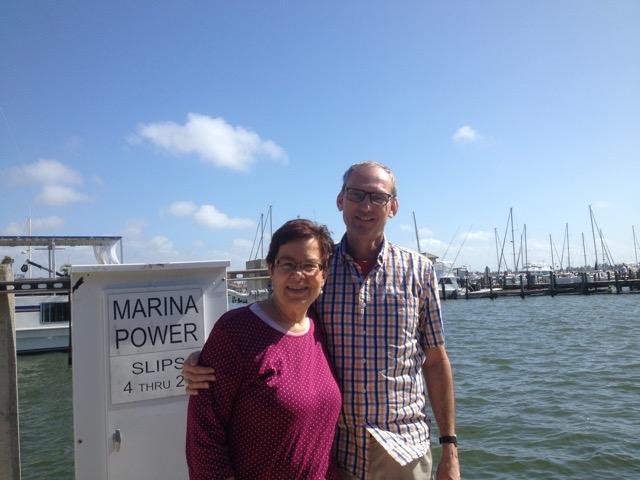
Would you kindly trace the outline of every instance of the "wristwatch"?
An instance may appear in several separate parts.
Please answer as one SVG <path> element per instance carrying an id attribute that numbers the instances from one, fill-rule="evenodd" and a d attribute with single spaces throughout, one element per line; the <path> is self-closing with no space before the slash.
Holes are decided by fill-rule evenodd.
<path id="1" fill-rule="evenodd" d="M 456 435 L 453 435 L 449 436 L 443 436 L 439 437 L 439 443 L 442 444 L 446 443 L 453 444 L 457 447 L 458 443 Z"/>

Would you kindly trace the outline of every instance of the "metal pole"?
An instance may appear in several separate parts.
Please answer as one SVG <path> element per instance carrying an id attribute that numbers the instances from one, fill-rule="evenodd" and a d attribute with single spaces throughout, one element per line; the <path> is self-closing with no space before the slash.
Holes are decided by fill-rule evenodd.
<path id="1" fill-rule="evenodd" d="M 20 480 L 20 456 L 19 433 L 18 401 L 17 380 L 17 364 L 15 338 L 14 294 L 0 293 L 0 372 L 4 372 L 0 376 L 0 466 L 0 480 Z M 13 271 L 10 266 L 0 265 L 0 282 L 13 281 Z"/>
<path id="2" fill-rule="evenodd" d="M 527 242 L 526 223 L 524 226 L 524 234 L 525 252 L 525 265 L 527 265 L 529 264 L 528 259 L 528 247 Z"/>
<path id="3" fill-rule="evenodd" d="M 513 219 L 512 212 L 512 208 L 510 208 L 511 231 L 512 239 L 513 260 L 513 262 L 514 273 L 517 272 L 518 268 L 516 261 L 515 246 L 514 232 Z"/>
<path id="4" fill-rule="evenodd" d="M 590 205 L 589 207 L 590 215 L 592 232 L 593 240 L 595 255 L 595 263 L 594 270 L 598 270 L 598 257 L 596 243 L 595 232 L 593 224 L 593 215 L 592 210 Z"/>
<path id="5" fill-rule="evenodd" d="M 566 230 L 567 248 L 568 266 L 568 270 L 571 271 L 570 251 L 569 238 L 568 223 L 566 223 Z"/>
<path id="6" fill-rule="evenodd" d="M 415 212 L 413 212 L 414 227 L 416 236 L 417 245 L 418 253 L 422 253 L 421 251 L 419 238 L 417 225 L 416 221 Z"/>
<path id="7" fill-rule="evenodd" d="M 637 242 L 636 238 L 635 229 L 633 225 L 632 226 L 632 230 L 634 243 L 635 261 L 636 265 L 638 264 L 637 247 Z"/>

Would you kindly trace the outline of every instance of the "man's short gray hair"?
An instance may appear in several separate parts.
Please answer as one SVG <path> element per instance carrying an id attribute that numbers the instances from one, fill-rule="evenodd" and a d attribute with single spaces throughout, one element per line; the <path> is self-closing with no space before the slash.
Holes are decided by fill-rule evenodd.
<path id="1" fill-rule="evenodd" d="M 374 161 L 364 161 L 351 165 L 349 168 L 343 175 L 343 182 L 342 189 L 346 189 L 346 184 L 348 179 L 354 171 L 364 168 L 380 168 L 387 172 L 390 177 L 391 181 L 391 192 L 390 192 L 393 196 L 397 196 L 397 186 L 396 179 L 394 174 L 390 168 L 378 162 Z"/>

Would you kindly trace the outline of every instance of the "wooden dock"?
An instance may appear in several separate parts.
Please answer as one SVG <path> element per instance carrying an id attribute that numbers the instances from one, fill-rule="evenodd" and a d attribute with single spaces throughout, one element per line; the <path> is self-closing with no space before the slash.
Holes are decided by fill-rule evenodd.
<path id="1" fill-rule="evenodd" d="M 520 284 L 498 284 L 495 288 L 490 281 L 489 287 L 478 291 L 472 291 L 467 288 L 463 296 L 464 299 L 485 298 L 495 299 L 499 297 L 518 296 L 522 298 L 529 296 L 551 296 L 571 294 L 579 294 L 583 295 L 620 293 L 640 293 L 640 275 L 621 278 L 618 273 L 605 275 L 592 279 L 584 272 L 579 282 L 567 283 L 558 283 L 556 274 L 551 274 L 550 283 L 527 285 L 522 275 L 520 279 Z"/>

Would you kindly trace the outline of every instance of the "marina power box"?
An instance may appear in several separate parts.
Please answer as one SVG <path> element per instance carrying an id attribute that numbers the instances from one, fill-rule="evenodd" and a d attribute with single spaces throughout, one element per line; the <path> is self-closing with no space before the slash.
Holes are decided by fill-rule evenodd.
<path id="1" fill-rule="evenodd" d="M 183 263 L 71 266 L 71 319 L 75 461 L 75 480 L 162 480 L 188 479 L 185 455 L 186 418 L 188 401 L 181 372 L 182 364 L 192 351 L 201 350 L 214 323 L 228 308 L 226 273 L 229 261 Z"/>

